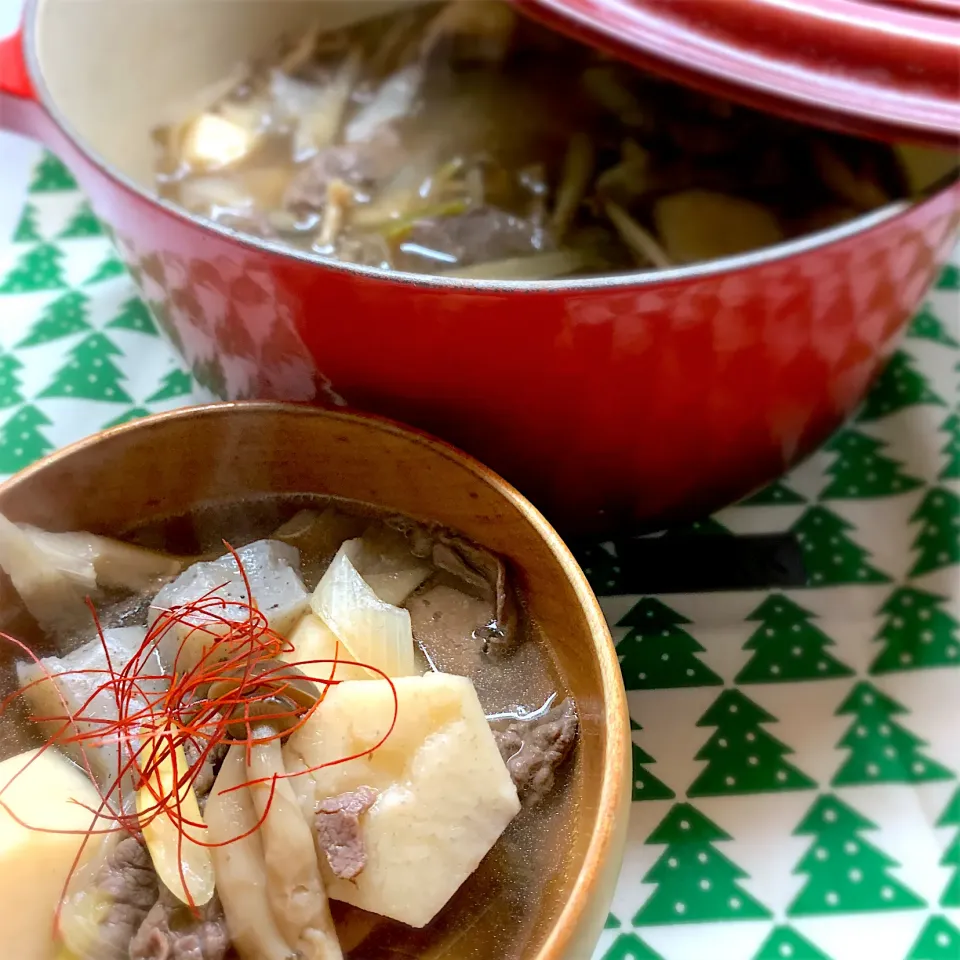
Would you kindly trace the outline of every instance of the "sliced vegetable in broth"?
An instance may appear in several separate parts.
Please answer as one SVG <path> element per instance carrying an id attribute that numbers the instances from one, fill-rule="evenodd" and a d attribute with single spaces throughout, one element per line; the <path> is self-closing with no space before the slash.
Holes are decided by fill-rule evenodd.
<path id="1" fill-rule="evenodd" d="M 0 810 L 0 867 L 14 869 L 35 850 L 52 859 L 57 873 L 23 892 L 23 913 L 35 921 L 28 930 L 10 912 L 0 914 L 0 937 L 26 960 L 144 960 L 191 951 L 200 960 L 335 960 L 403 956 L 443 956 L 449 947 L 461 960 L 512 960 L 539 943 L 534 923 L 545 888 L 564 868 L 576 822 L 578 714 L 501 557 L 437 525 L 317 498 L 286 497 L 217 505 L 131 531 L 125 542 L 81 534 L 50 534 L 0 519 L 0 531 L 15 548 L 0 552 L 0 566 L 32 564 L 15 582 L 26 609 L 85 594 L 98 615 L 89 628 L 61 617 L 42 624 L 59 655 L 37 658 L 23 640 L 6 638 L 21 661 L 7 707 L 22 698 L 30 737 L 42 736 L 42 745 L 5 763 L 31 768 Z M 73 803 L 68 833 L 31 821 L 30 812 Z"/>
<path id="2" fill-rule="evenodd" d="M 249 68 L 246 77 L 199 115 L 157 132 L 159 192 L 194 212 L 245 232 L 342 260 L 387 269 L 472 279 L 537 280 L 673 266 L 742 253 L 841 222 L 895 200 L 922 194 L 935 179 L 956 174 L 957 155 L 892 148 L 779 119 L 659 80 L 529 22 L 500 0 L 454 0 L 406 10 L 327 34 L 315 30 L 290 39 L 285 49 Z"/>

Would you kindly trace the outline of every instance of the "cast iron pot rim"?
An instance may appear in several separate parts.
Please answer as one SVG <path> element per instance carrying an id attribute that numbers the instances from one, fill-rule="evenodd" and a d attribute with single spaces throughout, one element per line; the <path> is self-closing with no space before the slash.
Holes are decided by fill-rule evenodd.
<path id="1" fill-rule="evenodd" d="M 103 158 L 79 136 L 68 119 L 54 102 L 45 83 L 37 52 L 38 9 L 40 0 L 27 0 L 24 13 L 24 52 L 30 78 L 42 106 L 73 145 L 90 163 L 117 184 L 175 219 L 194 226 L 251 250 L 285 258 L 334 272 L 426 290 L 465 293 L 562 294 L 600 290 L 629 291 L 743 271 L 800 256 L 868 231 L 898 216 L 917 204 L 906 201 L 896 201 L 839 225 L 751 252 L 663 270 L 646 270 L 584 278 L 534 281 L 514 280 L 480 280 L 433 276 L 401 271 L 391 271 L 344 262 L 328 256 L 297 250 L 275 241 L 246 234 L 187 211 L 168 200 L 155 196 Z M 919 203 L 934 199 L 941 190 L 937 190 Z M 955 180 L 940 188 L 946 191 Z"/>

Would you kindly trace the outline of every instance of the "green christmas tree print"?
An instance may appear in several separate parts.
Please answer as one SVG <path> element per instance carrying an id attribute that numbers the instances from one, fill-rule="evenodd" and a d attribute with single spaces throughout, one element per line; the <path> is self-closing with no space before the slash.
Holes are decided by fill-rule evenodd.
<path id="1" fill-rule="evenodd" d="M 836 716 L 853 715 L 854 721 L 837 746 L 849 749 L 851 753 L 831 781 L 834 786 L 869 785 L 881 783 L 915 783 L 951 779 L 953 775 L 947 768 L 923 755 L 920 751 L 925 742 L 896 722 L 892 717 L 908 713 L 906 708 L 867 682 L 860 682 L 855 685 L 836 711 Z"/>
<path id="2" fill-rule="evenodd" d="M 91 326 L 87 321 L 89 298 L 79 291 L 69 291 L 61 296 L 45 307 L 25 338 L 18 343 L 17 347 L 29 347 L 50 342 L 68 336 L 90 330 Z"/>
<path id="3" fill-rule="evenodd" d="M 158 390 L 147 398 L 146 402 L 153 403 L 182 396 L 189 396 L 193 389 L 193 381 L 190 374 L 180 369 L 175 369 L 165 376 Z"/>
<path id="4" fill-rule="evenodd" d="M 904 586 L 894 591 L 879 610 L 887 618 L 874 640 L 883 644 L 883 648 L 870 667 L 870 673 L 879 674 L 932 667 L 960 665 L 960 623 L 942 607 L 947 598 L 909 586 Z"/>
<path id="5" fill-rule="evenodd" d="M 761 945 L 753 960 L 831 960 L 831 958 L 794 930 L 788 926 L 776 926 Z"/>
<path id="6" fill-rule="evenodd" d="M 55 156 L 47 152 L 35 168 L 29 189 L 30 193 L 56 192 L 77 189 L 77 183 L 69 172 Z"/>
<path id="7" fill-rule="evenodd" d="M 622 926 L 621 922 L 613 913 L 609 913 L 603 928 L 605 930 L 618 929 Z"/>
<path id="8" fill-rule="evenodd" d="M 944 402 L 929 386 L 924 375 L 915 369 L 913 358 L 899 350 L 893 357 L 872 388 L 857 419 L 862 422 L 869 422 L 882 418 L 907 407 L 920 404 L 935 404 L 943 406 Z"/>
<path id="9" fill-rule="evenodd" d="M 741 506 L 790 505 L 804 503 L 806 499 L 781 480 L 777 480 L 741 502 Z"/>
<path id="10" fill-rule="evenodd" d="M 920 935 L 908 954 L 905 960 L 956 960 L 960 955 L 960 931 L 943 916 L 931 916 L 922 929 Z"/>
<path id="11" fill-rule="evenodd" d="M 940 427 L 941 431 L 946 432 L 949 438 L 946 444 L 940 451 L 947 457 L 947 462 L 939 475 L 939 479 L 960 479 L 960 413 L 951 413 Z"/>
<path id="12" fill-rule="evenodd" d="M 595 593 L 600 596 L 615 595 L 621 592 L 620 585 L 621 569 L 612 544 L 608 543 L 592 543 L 580 546 L 575 551 L 576 558 Z"/>
<path id="13" fill-rule="evenodd" d="M 852 525 L 823 506 L 815 505 L 808 508 L 791 529 L 800 544 L 811 585 L 822 586 L 861 583 L 889 583 L 889 577 L 869 564 L 867 560 L 870 554 L 848 537 L 846 532 L 854 529 Z"/>
<path id="14" fill-rule="evenodd" d="M 632 798 L 634 802 L 647 800 L 670 799 L 675 798 L 675 792 L 650 772 L 645 765 L 655 762 L 653 757 L 636 743 L 632 743 L 632 761 L 633 781 Z M 631 729 L 642 729 L 631 720 Z"/>
<path id="15" fill-rule="evenodd" d="M 914 318 L 908 330 L 907 336 L 912 338 L 925 339 L 947 346 L 958 347 L 960 343 L 949 333 L 940 319 L 931 310 L 929 304 L 925 304 Z"/>
<path id="16" fill-rule="evenodd" d="M 808 880 L 786 912 L 788 916 L 822 915 L 906 909 L 925 906 L 925 901 L 889 874 L 889 868 L 899 866 L 897 862 L 861 837 L 863 831 L 877 829 L 876 825 L 832 795 L 820 795 L 793 834 L 799 836 L 809 835 L 816 838 L 793 872 L 807 875 Z"/>
<path id="17" fill-rule="evenodd" d="M 24 209 L 13 236 L 13 242 L 37 242 L 42 240 L 43 238 L 39 231 L 37 223 L 37 210 L 34 205 L 28 203 Z"/>
<path id="18" fill-rule="evenodd" d="M 118 314 L 105 325 L 109 328 L 123 329 L 154 336 L 160 336 L 143 300 L 133 296 L 122 305 Z"/>
<path id="19" fill-rule="evenodd" d="M 941 827 L 958 827 L 956 834 L 944 853 L 940 861 L 940 865 L 954 868 L 952 877 L 941 895 L 940 904 L 945 907 L 955 907 L 960 908 L 960 787 L 953 794 L 946 808 L 937 821 L 937 825 Z"/>
<path id="20" fill-rule="evenodd" d="M 771 916 L 770 911 L 736 882 L 748 874 L 712 846 L 716 841 L 731 840 L 730 836 L 688 803 L 677 803 L 646 840 L 646 845 L 666 845 L 666 849 L 643 878 L 643 882 L 657 885 L 656 889 L 641 907 L 633 919 L 634 926 L 711 921 L 728 921 L 767 918 Z"/>
<path id="21" fill-rule="evenodd" d="M 922 482 L 905 473 L 898 462 L 879 453 L 886 444 L 849 427 L 837 434 L 825 445 L 825 449 L 839 455 L 827 471 L 834 478 L 821 494 L 821 499 L 859 498 L 878 497 L 902 493 L 920 486 Z"/>
<path id="22" fill-rule="evenodd" d="M 835 645 L 831 638 L 808 620 L 814 615 L 782 594 L 771 594 L 746 618 L 761 624 L 744 645 L 744 649 L 754 651 L 752 657 L 736 676 L 736 683 L 743 684 L 793 682 L 838 678 L 852 675 L 853 671 L 834 657 L 826 648 Z"/>
<path id="23" fill-rule="evenodd" d="M 725 689 L 698 721 L 697 725 L 717 728 L 694 758 L 709 762 L 686 791 L 689 797 L 736 795 L 815 788 L 815 782 L 783 758 L 793 750 L 768 733 L 761 725 L 778 721 L 737 689 Z"/>
<path id="24" fill-rule="evenodd" d="M 67 286 L 64 277 L 62 264 L 63 252 L 52 244 L 41 243 L 27 252 L 0 285 L 0 293 L 21 293 L 48 290 L 62 289 Z"/>
<path id="25" fill-rule="evenodd" d="M 911 522 L 922 524 L 920 531 L 912 545 L 919 555 L 910 572 L 913 577 L 960 562 L 960 497 L 942 486 L 929 489 L 911 518 Z"/>
<path id="26" fill-rule="evenodd" d="M 603 956 L 602 960 L 663 960 L 662 956 L 654 951 L 648 946 L 634 933 L 624 933 L 619 936 Z"/>
<path id="27" fill-rule="evenodd" d="M 16 357 L 10 354 L 0 354 L 0 408 L 8 408 L 24 401 L 20 390 L 21 384 L 17 372 L 24 366 Z"/>
<path id="28" fill-rule="evenodd" d="M 113 427 L 150 415 L 150 411 L 143 407 L 132 407 L 119 416 L 111 420 L 102 426 L 104 430 Z"/>
<path id="29" fill-rule="evenodd" d="M 112 362 L 111 357 L 122 356 L 122 351 L 110 340 L 101 333 L 92 333 L 69 352 L 71 359 L 55 374 L 53 382 L 41 392 L 40 397 L 64 397 L 130 403 L 131 398 L 119 383 L 126 375 Z"/>
<path id="30" fill-rule="evenodd" d="M 53 446 L 42 433 L 40 427 L 50 425 L 51 421 L 40 411 L 32 405 L 24 405 L 0 429 L 0 473 L 13 473 L 29 465 L 52 450 Z"/>
<path id="31" fill-rule="evenodd" d="M 84 281 L 84 285 L 91 285 L 117 277 L 127 275 L 127 270 L 123 263 L 111 252 L 106 259 L 101 263 L 91 276 Z"/>
<path id="32" fill-rule="evenodd" d="M 60 239 L 89 237 L 102 235 L 104 231 L 100 222 L 91 210 L 88 202 L 84 200 L 59 236 Z"/>
<path id="33" fill-rule="evenodd" d="M 683 526 L 670 528 L 668 534 L 690 535 L 721 536 L 731 536 L 732 532 L 714 517 L 706 517 Z"/>
<path id="34" fill-rule="evenodd" d="M 679 626 L 690 622 L 657 599 L 647 597 L 641 599 L 616 625 L 631 628 L 618 644 L 617 649 L 626 689 L 648 689 L 716 685 L 722 685 L 722 679 L 696 656 L 706 649 Z"/>
<path id="35" fill-rule="evenodd" d="M 956 291 L 960 290 L 960 268 L 952 264 L 947 264 L 942 271 L 935 285 L 935 289 L 942 290 Z"/>

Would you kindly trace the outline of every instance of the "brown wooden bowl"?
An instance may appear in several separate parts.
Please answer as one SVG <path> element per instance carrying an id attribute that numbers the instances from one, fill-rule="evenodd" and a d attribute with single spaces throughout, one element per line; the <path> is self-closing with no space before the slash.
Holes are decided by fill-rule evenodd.
<path id="1" fill-rule="evenodd" d="M 180 514 L 198 503 L 270 494 L 312 493 L 348 497 L 452 527 L 510 560 L 534 620 L 540 624 L 579 708 L 582 725 L 575 783 L 579 796 L 575 829 L 562 841 L 569 847 L 568 868 L 553 880 L 535 923 L 526 960 L 587 960 L 606 918 L 621 860 L 629 806 L 629 733 L 626 700 L 614 647 L 599 606 L 573 556 L 535 507 L 499 477 L 458 450 L 423 434 L 376 417 L 268 403 L 237 403 L 190 408 L 154 416 L 102 432 L 51 455 L 0 486 L 0 511 L 11 519 L 55 530 L 86 530 L 111 535 L 157 518 Z M 471 936 L 482 936 L 483 926 L 496 927 L 497 917 L 484 914 L 471 929 Z M 7 618 L 0 593 L 0 623 Z"/>

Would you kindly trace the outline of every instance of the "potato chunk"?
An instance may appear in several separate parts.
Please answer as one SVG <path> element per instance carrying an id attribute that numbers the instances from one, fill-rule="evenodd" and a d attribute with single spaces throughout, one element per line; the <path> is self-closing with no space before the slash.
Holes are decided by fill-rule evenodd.
<path id="1" fill-rule="evenodd" d="M 657 202 L 654 209 L 655 224 L 669 258 L 676 264 L 703 261 L 750 251 L 778 243 L 783 239 L 783 233 L 774 215 L 762 206 L 741 198 L 699 189 L 693 189 L 664 197 Z"/>
<path id="2" fill-rule="evenodd" d="M 312 819 L 319 802 L 365 786 L 378 791 L 378 799 L 360 820 L 366 859 L 364 869 L 353 881 L 336 878 L 322 856 L 321 864 L 329 896 L 417 927 L 427 924 L 480 863 L 521 807 L 470 680 L 455 675 L 430 674 L 394 680 L 399 706 L 396 728 L 380 749 L 360 759 L 322 769 L 292 781 Z M 331 690 L 308 724 L 291 737 L 284 754 L 289 772 L 330 762 L 373 747 L 387 731 L 393 714 L 393 698 L 387 681 L 344 682 Z"/>
<path id="3" fill-rule="evenodd" d="M 8 811 L 32 827 L 81 832 L 91 827 L 94 817 L 82 804 L 96 809 L 100 799 L 91 782 L 59 753 L 49 748 L 44 751 L 33 750 L 0 762 L 0 797 L 4 805 L 0 810 L 0 874 L 4 879 L 3 908 L 0 912 L 0 942 L 3 956 L 18 960 L 48 960 L 53 954 L 53 928 L 54 914 L 72 865 L 83 839 L 82 834 L 48 833 L 27 829 L 15 820 Z M 88 843 L 84 857 L 95 853 L 96 843 Z"/>

